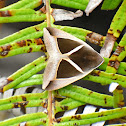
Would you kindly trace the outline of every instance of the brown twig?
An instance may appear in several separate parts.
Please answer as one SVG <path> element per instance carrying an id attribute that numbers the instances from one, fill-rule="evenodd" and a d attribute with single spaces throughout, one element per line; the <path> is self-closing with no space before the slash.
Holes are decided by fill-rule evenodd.
<path id="1" fill-rule="evenodd" d="M 47 23 L 47 27 L 51 27 L 50 12 L 50 0 L 46 0 L 46 11 Z"/>
<path id="2" fill-rule="evenodd" d="M 52 91 L 49 91 L 48 94 L 48 112 L 49 122 L 49 126 L 52 126 L 53 119 L 52 118 Z M 50 13 L 50 0 L 46 0 L 46 11 L 47 23 L 47 27 L 51 27 Z"/>
<path id="3" fill-rule="evenodd" d="M 49 91 L 48 94 L 48 112 L 49 122 L 49 126 L 52 126 L 52 121 L 53 123 L 52 116 L 52 91 Z"/>

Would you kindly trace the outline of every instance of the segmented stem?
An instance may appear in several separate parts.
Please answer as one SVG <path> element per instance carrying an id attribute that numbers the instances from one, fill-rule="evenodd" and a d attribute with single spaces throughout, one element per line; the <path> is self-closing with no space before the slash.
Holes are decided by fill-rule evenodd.
<path id="1" fill-rule="evenodd" d="M 46 10 L 47 22 L 47 27 L 51 27 L 50 12 L 50 0 L 46 0 Z"/>
<path id="2" fill-rule="evenodd" d="M 52 115 L 52 91 L 49 91 L 48 94 L 48 110 L 49 124 L 47 125 L 52 126 L 52 120 L 53 122 Z M 50 0 L 46 0 L 46 9 L 47 23 L 47 27 L 51 27 L 50 13 Z"/>

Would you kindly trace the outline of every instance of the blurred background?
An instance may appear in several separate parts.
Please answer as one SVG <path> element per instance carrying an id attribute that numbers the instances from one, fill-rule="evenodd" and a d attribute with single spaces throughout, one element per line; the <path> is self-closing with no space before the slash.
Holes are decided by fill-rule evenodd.
<path id="1" fill-rule="evenodd" d="M 110 25 L 112 19 L 116 12 L 118 8 L 116 10 L 108 11 L 104 11 L 100 9 L 102 4 L 98 7 L 87 17 L 85 13 L 84 13 L 82 17 L 74 19 L 73 21 L 67 21 L 57 22 L 54 24 L 65 25 L 82 28 L 93 31 L 102 35 L 106 35 L 108 29 Z M 0 60 L 0 76 L 6 76 L 6 77 L 10 75 L 25 65 L 31 62 L 36 59 L 42 55 L 44 55 L 40 52 L 35 52 L 37 53 L 24 54 L 7 58 L 1 59 Z M 28 22 L 26 23 L 15 23 L 1 24 L 0 33 L 0 39 L 1 39 L 18 31 L 27 27 L 32 26 L 41 22 L 30 23 Z M 79 86 L 85 87 L 94 91 L 98 91 L 97 92 L 110 94 L 108 91 L 108 86 L 102 86 L 99 84 L 87 81 L 81 81 L 81 80 L 74 83 L 77 85 L 81 85 Z M 6 0 L 5 2 L 5 6 L 13 3 L 17 1 L 19 0 L 10 0 L 12 1 Z M 51 6 L 54 8 L 61 8 L 66 9 L 72 11 L 77 11 L 74 9 L 66 8 L 54 5 Z M 87 43 L 89 44 L 96 50 L 99 52 L 100 48 L 100 47 Z M 125 32 L 125 28 L 123 32 L 121 35 L 122 36 Z M 119 40 L 121 38 L 120 36 Z M 0 116 L 1 118 L 1 113 Z"/>

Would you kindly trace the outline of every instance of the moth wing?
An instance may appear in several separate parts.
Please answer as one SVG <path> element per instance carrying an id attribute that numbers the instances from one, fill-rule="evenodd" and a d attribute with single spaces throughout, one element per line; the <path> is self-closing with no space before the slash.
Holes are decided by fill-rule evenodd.
<path id="1" fill-rule="evenodd" d="M 57 38 L 56 37 L 51 35 L 49 31 L 45 28 L 43 29 L 44 35 L 43 36 L 45 45 L 48 53 L 50 54 L 48 55 L 51 55 L 55 53 L 59 53 L 59 49 L 57 43 Z"/>
<path id="2" fill-rule="evenodd" d="M 51 81 L 55 79 L 57 75 L 57 71 L 60 61 L 60 59 L 57 59 L 50 57 L 47 62 L 47 65 L 44 71 L 43 79 L 43 83 L 42 88 L 44 89 L 48 86 Z"/>
<path id="3" fill-rule="evenodd" d="M 88 74 L 92 71 L 94 70 L 90 70 L 90 71 L 83 73 L 85 74 L 80 74 L 74 77 L 68 78 L 64 78 L 56 79 L 50 82 L 51 83 L 47 86 L 46 90 L 50 90 L 50 91 L 59 89 L 64 87 L 82 78 Z"/>

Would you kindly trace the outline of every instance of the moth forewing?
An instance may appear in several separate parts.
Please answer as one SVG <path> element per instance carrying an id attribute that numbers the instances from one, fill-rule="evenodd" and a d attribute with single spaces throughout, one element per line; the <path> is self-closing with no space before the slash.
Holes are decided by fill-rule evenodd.
<path id="1" fill-rule="evenodd" d="M 70 63 L 73 67 L 81 73 L 83 73 L 82 69 L 75 63 L 71 60 L 67 58 L 68 59 L 63 59 Z"/>
<path id="2" fill-rule="evenodd" d="M 51 57 L 48 59 L 47 65 L 44 72 L 43 78 L 43 82 L 42 89 L 47 89 L 45 88 L 49 85 L 50 81 L 51 81 L 56 78 L 57 73 L 56 69 L 57 70 L 60 63 L 60 59 L 55 59 Z"/>
<path id="3" fill-rule="evenodd" d="M 43 37 L 44 39 L 45 44 L 48 54 L 49 52 L 50 57 L 52 54 L 56 54 L 59 53 L 59 49 L 58 48 L 56 40 L 57 42 L 57 38 L 56 37 L 51 35 L 49 31 L 48 31 L 45 27 L 43 31 L 44 33 Z"/>
<path id="4" fill-rule="evenodd" d="M 74 77 L 66 78 L 55 79 L 52 81 L 50 83 L 46 89 L 47 90 L 51 90 L 49 91 L 54 90 L 56 90 L 64 87 L 82 78 L 83 78 L 84 75 L 80 74 Z M 87 75 L 86 73 L 85 77 Z M 91 72 L 91 71 L 90 70 L 90 72 Z"/>

